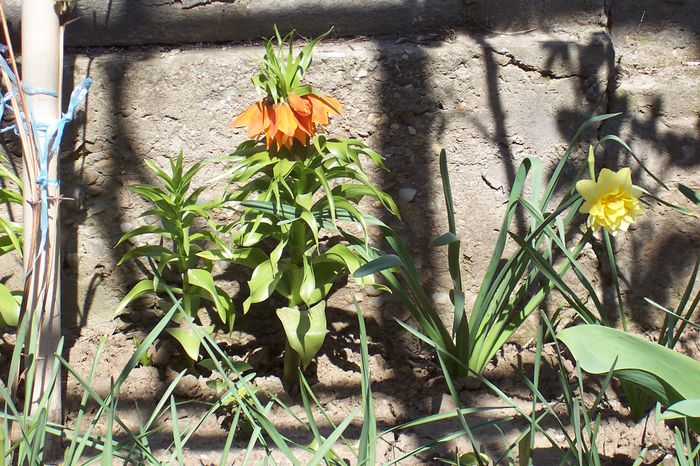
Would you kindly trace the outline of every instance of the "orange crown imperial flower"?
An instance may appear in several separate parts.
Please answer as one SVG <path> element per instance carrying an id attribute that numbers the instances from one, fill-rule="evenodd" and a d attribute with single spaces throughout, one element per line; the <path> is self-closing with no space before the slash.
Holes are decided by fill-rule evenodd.
<path id="1" fill-rule="evenodd" d="M 265 41 L 265 52 L 259 74 L 253 77 L 253 84 L 266 96 L 249 107 L 232 122 L 233 127 L 246 126 L 248 137 L 257 141 L 264 135 L 266 147 L 270 149 L 291 148 L 295 140 L 305 147 L 316 133 L 316 125 L 329 124 L 329 115 L 339 115 L 342 111 L 340 101 L 315 90 L 309 85 L 300 84 L 301 79 L 311 63 L 313 47 L 331 31 L 311 41 L 294 57 L 292 51 L 291 40 L 293 32 L 281 37 L 276 28 L 276 44 L 271 40 Z"/>
<path id="2" fill-rule="evenodd" d="M 339 115 L 342 111 L 341 103 L 333 97 L 312 93 L 300 96 L 293 92 L 288 92 L 287 100 L 276 103 L 267 98 L 258 101 L 249 107 L 232 122 L 232 126 L 236 127 L 245 126 L 249 138 L 257 140 L 264 134 L 267 149 L 274 147 L 278 150 L 283 147 L 290 149 L 295 139 L 305 146 L 316 133 L 316 125 L 325 125 L 329 123 L 329 115 Z"/>

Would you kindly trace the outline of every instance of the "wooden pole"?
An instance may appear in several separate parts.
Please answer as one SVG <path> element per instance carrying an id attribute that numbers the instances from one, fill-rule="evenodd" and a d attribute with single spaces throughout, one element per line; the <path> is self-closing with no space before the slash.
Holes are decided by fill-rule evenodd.
<path id="1" fill-rule="evenodd" d="M 61 389 L 61 377 L 51 377 L 59 362 L 54 357 L 61 335 L 60 304 L 60 259 L 58 226 L 60 190 L 57 182 L 59 154 L 49 154 L 46 188 L 48 192 L 48 219 L 46 231 L 42 232 L 39 225 L 41 204 L 41 180 L 33 179 L 28 168 L 30 161 L 24 160 L 24 264 L 26 280 L 23 310 L 31 315 L 38 327 L 36 361 L 32 391 L 31 408 L 32 414 L 36 414 L 41 398 L 52 389 L 52 398 L 48 407 L 48 420 L 55 422 L 62 422 Z M 54 96 L 41 93 L 27 95 L 35 126 L 39 127 L 42 123 L 56 120 L 60 115 L 60 88 L 62 68 L 61 31 L 55 0 L 22 0 L 21 36 L 22 48 L 22 82 L 26 89 L 30 88 L 55 92 Z M 45 447 L 45 461 L 53 461 L 56 454 L 60 454 L 59 442 L 50 442 L 51 436 Z M 46 143 L 46 135 L 41 131 L 37 131 L 37 147 L 42 148 Z"/>

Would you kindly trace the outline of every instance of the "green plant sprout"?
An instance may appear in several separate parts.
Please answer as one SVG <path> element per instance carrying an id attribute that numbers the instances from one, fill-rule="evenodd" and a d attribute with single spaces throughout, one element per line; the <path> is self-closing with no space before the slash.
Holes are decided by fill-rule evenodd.
<path id="1" fill-rule="evenodd" d="M 148 294 L 162 293 L 166 280 L 175 293 L 181 297 L 186 314 L 195 320 L 203 299 L 212 305 L 221 321 L 233 329 L 235 314 L 230 297 L 219 287 L 215 285 L 212 273 L 212 262 L 206 255 L 207 246 L 218 242 L 213 228 L 195 228 L 195 220 L 210 221 L 210 211 L 218 205 L 218 201 L 199 203 L 199 197 L 206 187 L 190 190 L 192 179 L 202 168 L 201 162 L 185 170 L 182 151 L 175 159 L 170 161 L 170 174 L 147 160 L 147 166 L 161 182 L 162 187 L 147 185 L 133 185 L 132 190 L 152 205 L 140 216 L 156 216 L 158 220 L 157 224 L 141 226 L 123 234 L 115 247 L 139 237 L 148 235 L 157 239 L 147 244 L 133 247 L 122 256 L 118 265 L 137 258 L 145 258 L 152 270 L 152 277 L 138 282 L 120 302 L 115 312 L 119 313 L 134 300 Z M 199 356 L 199 341 L 194 335 L 192 327 L 197 323 L 175 320 L 176 326 L 167 328 L 166 332 L 178 341 L 190 359 L 196 361 Z M 213 326 L 207 326 L 206 331 L 213 332 Z"/>

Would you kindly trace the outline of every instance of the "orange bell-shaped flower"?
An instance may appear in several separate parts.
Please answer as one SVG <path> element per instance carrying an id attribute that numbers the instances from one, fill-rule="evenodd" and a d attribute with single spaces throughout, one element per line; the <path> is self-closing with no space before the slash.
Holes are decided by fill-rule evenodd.
<path id="1" fill-rule="evenodd" d="M 316 124 L 324 125 L 330 123 L 329 115 L 338 115 L 343 111 L 340 102 L 332 97 L 315 94 L 307 94 L 302 96 L 290 92 L 285 102 L 273 103 L 267 98 L 260 100 L 249 107 L 232 122 L 233 127 L 245 126 L 249 138 L 257 140 L 264 134 L 267 149 L 274 147 L 279 150 L 283 147 L 290 149 L 295 139 L 304 146 L 309 144 L 309 139 L 316 134 Z"/>

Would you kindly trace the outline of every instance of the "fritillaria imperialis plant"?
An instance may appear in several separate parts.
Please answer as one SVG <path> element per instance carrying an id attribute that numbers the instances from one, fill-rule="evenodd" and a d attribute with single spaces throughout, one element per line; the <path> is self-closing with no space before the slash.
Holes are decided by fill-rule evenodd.
<path id="1" fill-rule="evenodd" d="M 332 139 L 318 133 L 318 126 L 329 122 L 329 117 L 343 112 L 340 101 L 301 81 L 312 60 L 313 48 L 323 36 L 311 41 L 295 56 L 292 44 L 292 32 L 283 38 L 277 31 L 276 38 L 265 42 L 265 53 L 258 74 L 251 80 L 263 96 L 233 121 L 233 126 L 245 126 L 249 139 L 241 144 L 227 159 L 232 164 L 226 173 L 235 188 L 227 197 L 227 201 L 244 206 L 242 217 L 230 226 L 232 246 L 213 253 L 210 257 L 245 265 L 253 271 L 248 284 L 250 294 L 243 303 L 243 311 L 247 312 L 253 304 L 265 301 L 275 294 L 285 299 L 288 305 L 276 310 L 287 337 L 285 356 L 285 380 L 291 384 L 296 383 L 299 364 L 305 369 L 320 348 L 326 335 L 325 300 L 335 282 L 356 270 L 364 261 L 337 237 L 323 237 L 322 229 L 341 231 L 352 223 L 360 226 L 367 242 L 367 227 L 359 203 L 365 197 L 376 199 L 389 211 L 398 215 L 398 209 L 390 196 L 380 190 L 370 181 L 361 164 L 362 155 L 383 169 L 382 156 L 359 141 L 350 139 Z M 371 283 L 371 277 L 357 280 L 362 283 Z"/>

